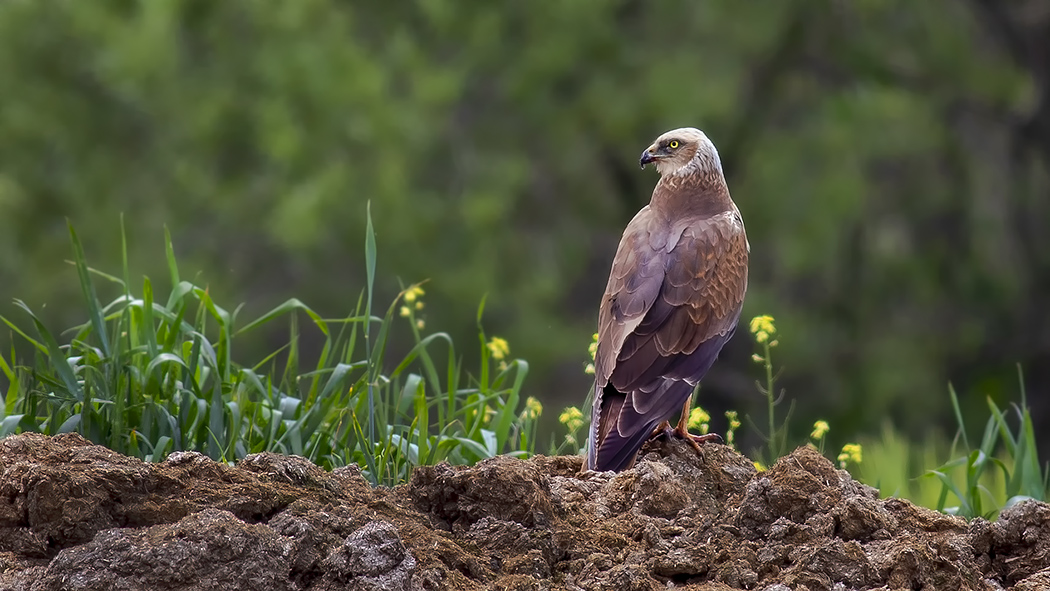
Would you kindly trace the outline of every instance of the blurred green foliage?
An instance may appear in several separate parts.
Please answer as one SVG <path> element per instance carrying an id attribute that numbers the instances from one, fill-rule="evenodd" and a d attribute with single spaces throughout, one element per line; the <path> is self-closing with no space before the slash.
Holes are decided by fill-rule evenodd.
<path id="1" fill-rule="evenodd" d="M 225 301 L 244 301 L 254 317 L 295 294 L 323 314 L 343 314 L 362 290 L 365 201 L 370 199 L 386 282 L 376 286 L 379 301 L 390 301 L 403 283 L 429 279 L 427 317 L 458 340 L 474 336 L 476 304 L 487 293 L 486 327 L 508 338 L 515 355 L 531 361 L 530 392 L 557 406 L 582 402 L 590 379 L 581 371 L 610 260 L 623 226 L 648 199 L 655 177 L 634 167 L 637 154 L 656 134 L 676 126 L 703 127 L 720 148 L 732 191 L 746 220 L 752 249 L 751 282 L 744 317 L 772 313 L 793 345 L 779 353 L 780 383 L 798 403 L 798 416 L 830 419 L 842 435 L 892 419 L 906 433 L 922 432 L 937 415 L 952 424 L 944 386 L 950 378 L 968 396 L 963 409 L 983 411 L 985 395 L 1001 401 L 1013 391 L 1013 363 L 1024 363 L 1033 393 L 1050 387 L 1050 322 L 1043 303 L 1050 290 L 1050 235 L 1041 229 L 1050 215 L 1050 86 L 1039 56 L 1050 53 L 1049 17 L 1021 1 L 898 0 L 767 2 L 455 2 L 448 0 L 374 2 L 223 0 L 6 0 L 0 4 L 0 256 L 0 313 L 11 315 L 13 297 L 27 301 L 51 327 L 78 322 L 64 217 L 79 229 L 89 258 L 103 268 L 120 259 L 119 214 L 127 216 L 130 245 L 152 245 L 167 222 L 183 266 Z M 748 339 L 736 338 L 700 391 L 704 407 L 761 412 Z M 129 253 L 134 272 L 163 276 L 164 253 L 149 246 Z M 1045 424 L 1047 406 L 1033 395 L 1035 422 Z M 257 349 L 272 351 L 287 337 L 278 331 Z"/>

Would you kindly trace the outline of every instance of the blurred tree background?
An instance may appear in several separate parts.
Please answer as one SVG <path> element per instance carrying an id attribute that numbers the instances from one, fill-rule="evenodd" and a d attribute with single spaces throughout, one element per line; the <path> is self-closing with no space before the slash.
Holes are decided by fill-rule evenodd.
<path id="1" fill-rule="evenodd" d="M 648 198 L 657 175 L 637 170 L 637 155 L 658 133 L 682 125 L 702 127 L 719 147 L 732 192 L 745 218 L 752 248 L 751 279 L 744 315 L 774 314 L 782 337 L 776 361 L 798 418 L 830 420 L 835 438 L 876 430 L 886 418 L 915 437 L 936 426 L 952 429 L 946 385 L 951 379 L 970 410 L 1017 399 L 1015 363 L 1022 363 L 1038 426 L 1050 427 L 1050 231 L 1050 5 L 1041 0 L 802 0 L 791 2 L 584 0 L 575 2 L 158 0 L 4 0 L 0 5 L 0 315 L 19 317 L 10 300 L 25 299 L 59 328 L 84 320 L 64 220 L 74 223 L 96 268 L 119 271 L 120 215 L 126 216 L 133 271 L 164 278 L 161 228 L 169 226 L 185 270 L 197 270 L 219 300 L 261 311 L 294 296 L 333 318 L 350 312 L 364 284 L 362 241 L 366 201 L 371 201 L 378 236 L 381 303 L 404 283 L 426 279 L 428 329 L 449 331 L 459 342 L 474 339 L 476 306 L 487 293 L 485 324 L 533 367 L 525 390 L 550 405 L 581 404 L 590 384 L 582 370 L 606 276 L 621 230 Z M 735 408 L 762 417 L 751 342 L 741 329 L 705 382 L 701 402 L 714 411 Z M 260 357 L 288 340 L 286 333 L 258 345 Z"/>

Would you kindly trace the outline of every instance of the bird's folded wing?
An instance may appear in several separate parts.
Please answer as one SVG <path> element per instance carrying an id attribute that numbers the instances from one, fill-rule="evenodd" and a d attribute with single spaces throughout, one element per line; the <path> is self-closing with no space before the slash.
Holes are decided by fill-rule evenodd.
<path id="1" fill-rule="evenodd" d="M 654 248 L 651 241 L 625 238 L 617 255 L 599 317 L 599 343 L 603 373 L 598 377 L 622 391 L 640 388 L 660 377 L 697 378 L 682 367 L 682 355 L 694 353 L 701 343 L 732 330 L 737 321 L 747 283 L 747 246 L 742 226 L 729 213 L 701 220 L 681 220 L 684 228 L 676 242 L 668 248 Z M 652 231 L 646 228 L 642 231 L 647 235 Z"/>
<path id="2" fill-rule="evenodd" d="M 743 227 L 734 211 L 701 220 L 682 219 L 675 227 L 681 232 L 666 231 L 666 236 L 659 236 L 656 221 L 640 215 L 628 226 L 615 259 L 599 317 L 599 346 L 596 355 L 596 395 L 600 397 L 608 384 L 627 397 L 617 408 L 616 431 L 628 438 L 644 429 L 650 429 L 651 417 L 673 414 L 716 358 L 719 350 L 735 329 L 746 289 L 748 249 Z M 686 382 L 670 388 L 668 381 Z"/>

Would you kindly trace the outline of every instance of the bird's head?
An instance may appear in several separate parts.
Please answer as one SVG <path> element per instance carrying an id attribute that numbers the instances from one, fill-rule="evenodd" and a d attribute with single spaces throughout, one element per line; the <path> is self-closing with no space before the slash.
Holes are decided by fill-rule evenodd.
<path id="1" fill-rule="evenodd" d="M 653 162 L 661 176 L 688 174 L 694 172 L 721 172 L 721 163 L 715 146 L 703 132 L 695 128 L 687 127 L 669 131 L 661 135 L 648 147 L 642 152 L 639 163 L 642 168 Z"/>

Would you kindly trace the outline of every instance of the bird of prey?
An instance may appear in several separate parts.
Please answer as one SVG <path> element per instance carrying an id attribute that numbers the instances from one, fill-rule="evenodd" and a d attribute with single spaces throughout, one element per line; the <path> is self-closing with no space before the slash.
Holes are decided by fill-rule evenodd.
<path id="1" fill-rule="evenodd" d="M 649 437 L 664 433 L 684 438 L 693 444 L 720 438 L 716 435 L 692 436 L 687 431 L 688 411 L 694 389 L 736 329 L 747 285 L 749 246 L 740 212 L 731 199 L 716 148 L 701 130 L 683 127 L 663 134 L 641 153 L 640 167 L 653 163 L 660 175 L 649 204 L 641 209 L 625 229 L 612 264 L 607 287 L 600 306 L 592 416 L 585 463 L 586 469 L 619 471 L 631 467 L 640 448 Z M 683 416 L 672 431 L 668 421 L 680 408 Z"/>

